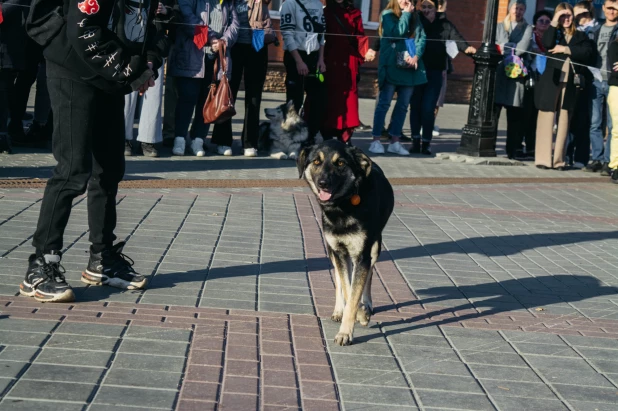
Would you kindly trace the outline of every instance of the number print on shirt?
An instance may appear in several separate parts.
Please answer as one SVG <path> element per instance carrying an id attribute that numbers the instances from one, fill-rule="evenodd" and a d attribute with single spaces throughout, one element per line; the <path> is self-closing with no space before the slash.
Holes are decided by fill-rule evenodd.
<path id="1" fill-rule="evenodd" d="M 78 2 L 78 7 L 81 12 L 88 15 L 93 15 L 99 12 L 100 8 L 99 4 L 98 4 L 97 0 L 84 0 L 83 2 L 79 3 Z"/>

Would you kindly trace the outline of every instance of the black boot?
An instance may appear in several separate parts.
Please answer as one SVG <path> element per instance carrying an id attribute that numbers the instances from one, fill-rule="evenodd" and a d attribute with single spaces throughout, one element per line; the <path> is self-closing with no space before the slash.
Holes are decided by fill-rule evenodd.
<path id="1" fill-rule="evenodd" d="M 421 152 L 421 143 L 420 138 L 414 138 L 412 141 L 412 146 L 410 152 L 411 153 L 416 154 L 420 154 Z"/>
<path id="2" fill-rule="evenodd" d="M 10 154 L 13 152 L 12 151 L 9 139 L 8 134 L 0 134 L 0 154 Z"/>
<path id="3" fill-rule="evenodd" d="M 71 302 L 75 300 L 75 296 L 70 286 L 67 284 L 64 276 L 65 270 L 60 264 L 61 256 L 60 252 L 53 252 L 40 258 L 33 254 L 29 257 L 29 266 L 24 280 L 20 285 L 20 294 L 31 297 L 40 302 Z"/>
<path id="4" fill-rule="evenodd" d="M 107 285 L 123 289 L 143 289 L 146 285 L 147 281 L 146 277 L 136 273 L 132 267 L 134 263 L 130 258 L 121 253 L 125 243 L 121 242 L 111 248 L 98 253 L 94 253 L 90 249 L 90 258 L 87 269 L 82 274 L 81 281 L 91 285 Z"/>
<path id="5" fill-rule="evenodd" d="M 51 136 L 47 134 L 49 130 L 47 124 L 42 126 L 41 124 L 36 121 L 33 121 L 26 134 L 26 139 L 27 143 L 30 147 L 39 148 L 47 148 L 47 143 L 51 138 Z"/>
<path id="6" fill-rule="evenodd" d="M 612 175 L 612 171 L 609 167 L 609 163 L 605 162 L 607 163 L 603 163 L 602 166 L 600 174 L 602 176 L 610 176 Z"/>
<path id="7" fill-rule="evenodd" d="M 17 147 L 30 147 L 29 140 L 28 140 L 24 131 L 23 125 L 21 121 L 17 122 L 13 121 L 10 121 L 8 127 L 8 132 L 12 146 Z"/>
<path id="8" fill-rule="evenodd" d="M 431 151 L 430 150 L 430 142 L 427 142 L 423 141 L 422 144 L 421 149 L 421 153 L 425 155 L 432 155 Z"/>

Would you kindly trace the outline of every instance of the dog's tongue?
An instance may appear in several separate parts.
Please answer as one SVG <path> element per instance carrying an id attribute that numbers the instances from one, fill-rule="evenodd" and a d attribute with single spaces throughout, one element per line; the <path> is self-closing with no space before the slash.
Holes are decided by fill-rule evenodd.
<path id="1" fill-rule="evenodd" d="M 331 198 L 332 194 L 328 192 L 326 192 L 322 190 L 320 190 L 319 193 L 319 197 L 321 201 L 327 201 Z"/>

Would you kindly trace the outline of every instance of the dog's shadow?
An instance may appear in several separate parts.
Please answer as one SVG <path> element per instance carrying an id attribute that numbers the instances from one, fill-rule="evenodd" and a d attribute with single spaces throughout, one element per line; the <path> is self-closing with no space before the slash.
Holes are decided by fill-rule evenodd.
<path id="1" fill-rule="evenodd" d="M 402 317 L 407 317 L 406 307 L 424 307 L 426 313 L 399 320 L 380 322 L 380 328 L 385 329 L 388 336 L 414 330 L 513 312 L 526 312 L 531 309 L 541 308 L 548 314 L 556 313 L 562 315 L 565 311 L 565 305 L 584 301 L 590 298 L 618 295 L 618 287 L 606 286 L 594 276 L 562 274 L 519 278 L 463 286 L 451 285 L 412 289 L 419 299 L 374 307 L 376 314 L 383 312 L 393 312 Z M 416 246 L 384 251 L 379 260 L 398 260 L 430 255 L 435 256 L 454 253 L 467 254 L 467 250 L 481 247 L 485 256 L 494 257 L 517 254 L 538 247 L 574 244 L 618 238 L 618 231 L 608 232 L 581 232 L 480 237 L 423 246 Z M 207 289 L 208 280 L 218 278 L 240 278 L 250 276 L 265 278 L 271 275 L 309 271 L 333 270 L 328 258 L 308 258 L 200 269 L 168 274 L 152 275 L 148 290 L 133 294 L 156 292 L 167 288 L 188 287 L 182 283 L 194 282 Z M 110 286 L 82 289 L 78 296 L 80 301 L 94 301 L 105 300 L 115 292 Z M 609 310 L 604 303 L 595 300 L 599 307 L 590 309 L 606 317 L 618 319 L 618 309 Z M 362 336 L 363 341 L 383 337 L 382 331 L 376 328 L 376 334 Z M 575 306 L 567 306 L 566 310 L 573 315 L 582 315 Z M 453 313 L 464 311 L 464 315 L 454 316 Z"/>

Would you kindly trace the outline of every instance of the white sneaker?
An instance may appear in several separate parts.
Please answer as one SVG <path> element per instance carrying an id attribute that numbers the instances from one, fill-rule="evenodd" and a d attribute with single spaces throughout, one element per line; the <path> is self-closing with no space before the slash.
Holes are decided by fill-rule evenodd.
<path id="1" fill-rule="evenodd" d="M 247 157 L 257 157 L 257 150 L 254 148 L 247 148 L 245 149 L 244 150 L 244 156 Z"/>
<path id="2" fill-rule="evenodd" d="M 205 151 L 203 146 L 203 142 L 204 143 L 202 138 L 196 138 L 192 141 L 191 145 L 191 149 L 195 156 L 199 157 L 203 157 L 205 155 Z"/>
<path id="3" fill-rule="evenodd" d="M 433 127 L 435 128 L 434 129 L 431 136 L 436 137 L 440 136 L 440 129 L 437 125 Z"/>
<path id="4" fill-rule="evenodd" d="M 410 154 L 409 151 L 404 148 L 403 147 L 400 142 L 390 143 L 387 151 L 390 153 L 394 153 L 400 155 L 404 155 L 406 156 Z"/>
<path id="5" fill-rule="evenodd" d="M 381 144 L 379 140 L 374 140 L 371 144 L 368 150 L 371 152 L 375 154 L 384 154 L 385 152 L 383 145 Z"/>
<path id="6" fill-rule="evenodd" d="M 174 144 L 172 152 L 173 155 L 180 156 L 184 156 L 185 152 L 185 146 L 186 142 L 184 137 L 176 137 L 174 140 Z"/>
<path id="7" fill-rule="evenodd" d="M 228 156 L 232 156 L 232 151 L 231 147 L 227 146 L 223 146 L 219 145 L 218 147 L 217 145 L 217 151 L 219 155 Z"/>

